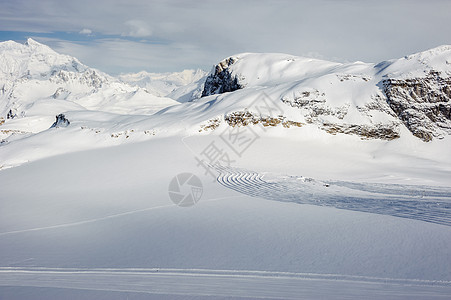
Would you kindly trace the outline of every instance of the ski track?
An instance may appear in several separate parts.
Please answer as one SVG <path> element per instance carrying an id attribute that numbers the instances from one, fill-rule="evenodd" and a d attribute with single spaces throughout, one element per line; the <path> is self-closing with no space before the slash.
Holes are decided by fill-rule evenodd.
<path id="1" fill-rule="evenodd" d="M 3 236 L 12 234 L 29 232 L 36 231 L 69 227 L 93 223 L 114 218 L 120 217 L 137 213 L 142 212 L 148 211 L 161 208 L 165 208 L 175 206 L 173 205 L 165 205 L 161 206 L 158 206 L 142 209 L 124 212 L 93 219 L 85 220 L 75 222 L 53 225 L 49 226 L 32 228 L 20 230 L 11 231 L 7 232 L 1 232 L 0 237 Z"/>
<path id="2" fill-rule="evenodd" d="M 19 230 L 10 231 L 6 232 L 0 232 L 0 237 L 9 235 L 14 234 L 24 233 L 43 230 L 56 229 L 68 227 L 83 225 L 91 223 L 94 223 L 110 219 L 131 215 L 148 211 L 160 209 L 162 208 L 177 207 L 177 205 L 172 203 L 173 204 L 157 206 L 141 209 L 123 212 L 102 217 L 85 220 L 67 223 L 47 226 L 43 227 L 38 227 Z M 222 197 L 204 200 L 203 202 L 208 202 L 234 198 L 236 196 L 230 196 L 228 197 Z"/>
<path id="3" fill-rule="evenodd" d="M 23 286 L 53 288 L 64 288 L 124 292 L 122 291 L 156 294 L 177 294 L 182 295 L 242 297 L 282 299 L 291 299 L 308 298 L 320 299 L 326 297 L 353 299 L 360 299 L 364 294 L 366 299 L 389 297 L 393 299 L 410 299 L 416 297 L 428 297 L 444 299 L 451 293 L 451 281 L 437 281 L 384 278 L 330 274 L 297 273 L 242 270 L 184 269 L 166 269 L 162 268 L 144 269 L 127 268 L 123 269 L 111 269 L 103 268 L 89 269 L 67 268 L 8 268 L 2 267 L 0 271 L 0 286 Z"/>
<path id="4" fill-rule="evenodd" d="M 221 185 L 247 195 L 278 201 L 332 207 L 348 210 L 386 215 L 423 221 L 447 226 L 451 226 L 451 188 L 444 187 L 399 185 L 395 184 L 379 184 L 338 181 L 318 181 L 310 178 L 278 176 L 266 181 L 263 174 L 242 169 L 219 166 L 214 167 L 219 173 L 217 180 Z"/>

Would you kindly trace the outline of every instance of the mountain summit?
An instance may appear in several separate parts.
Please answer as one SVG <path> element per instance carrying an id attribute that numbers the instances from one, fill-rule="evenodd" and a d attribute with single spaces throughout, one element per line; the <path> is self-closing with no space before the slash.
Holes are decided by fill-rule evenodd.
<path id="1" fill-rule="evenodd" d="M 2 80 L 9 79 L 15 80 L 15 79 L 24 77 L 31 78 L 40 78 L 48 76 L 54 71 L 62 70 L 76 72 L 82 72 L 89 68 L 79 62 L 76 58 L 65 55 L 59 54 L 47 46 L 39 43 L 30 38 L 29 38 L 25 44 L 21 44 L 11 41 L 0 43 L 0 57 L 1 61 L 0 68 L 0 75 Z"/>
<path id="2" fill-rule="evenodd" d="M 38 106 L 46 101 L 52 101 L 59 109 L 72 110 L 77 106 L 81 109 L 86 109 L 128 114 L 137 112 L 142 113 L 151 113 L 169 105 L 177 104 L 174 100 L 153 96 L 144 89 L 137 87 L 133 87 L 98 70 L 88 67 L 75 58 L 70 56 L 57 53 L 47 46 L 30 39 L 24 44 L 20 44 L 12 41 L 0 43 L 0 115 L 9 118 L 33 114 L 29 109 Z M 140 110 L 133 109 L 135 105 L 141 106 Z M 59 102 L 53 100 L 65 100 Z M 128 101 L 128 105 L 123 104 Z"/>

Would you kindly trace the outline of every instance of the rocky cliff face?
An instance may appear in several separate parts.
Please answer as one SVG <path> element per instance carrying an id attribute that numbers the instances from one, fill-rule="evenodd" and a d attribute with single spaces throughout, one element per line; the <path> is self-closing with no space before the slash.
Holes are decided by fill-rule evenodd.
<path id="1" fill-rule="evenodd" d="M 52 125 L 50 128 L 55 128 L 66 127 L 70 125 L 70 121 L 68 120 L 64 114 L 60 114 L 56 116 L 56 120 Z"/>
<path id="2" fill-rule="evenodd" d="M 413 134 L 424 141 L 430 141 L 434 138 L 442 138 L 446 135 L 451 133 L 451 78 L 442 76 L 440 72 L 430 71 L 428 75 L 424 78 L 400 79 L 387 79 L 382 81 L 382 87 L 387 98 L 387 102 L 399 118 Z"/>
<path id="3" fill-rule="evenodd" d="M 230 57 L 222 61 L 214 67 L 214 73 L 213 70 L 206 79 L 203 92 L 202 93 L 202 97 L 211 95 L 215 94 L 219 94 L 227 92 L 231 92 L 242 88 L 243 86 L 240 84 L 236 75 L 234 75 L 229 67 L 235 63 L 237 59 L 232 57 Z"/>

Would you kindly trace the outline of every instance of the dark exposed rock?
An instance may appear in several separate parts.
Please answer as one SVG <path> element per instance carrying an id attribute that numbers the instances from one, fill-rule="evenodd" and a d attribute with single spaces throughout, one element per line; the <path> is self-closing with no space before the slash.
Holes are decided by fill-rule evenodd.
<path id="1" fill-rule="evenodd" d="M 215 71 L 207 77 L 204 85 L 204 89 L 202 93 L 202 97 L 211 95 L 215 94 L 219 94 L 227 92 L 231 92 L 243 88 L 240 84 L 236 75 L 233 75 L 229 69 L 229 66 L 236 62 L 236 58 L 231 57 L 224 60 L 215 66 Z"/>
<path id="2" fill-rule="evenodd" d="M 66 118 L 64 114 L 60 114 L 56 116 L 56 120 L 52 125 L 50 128 L 53 128 L 66 127 L 70 125 L 70 121 L 67 119 Z"/>
<path id="3" fill-rule="evenodd" d="M 17 117 L 17 114 L 12 111 L 12 109 L 10 109 L 7 114 L 7 119 L 13 119 Z"/>
<path id="4" fill-rule="evenodd" d="M 389 79 L 383 80 L 383 90 L 387 98 L 387 102 L 399 118 L 413 134 L 424 141 L 430 141 L 435 137 L 443 137 L 444 134 L 451 134 L 451 77 L 442 77 L 440 73 L 431 71 L 426 77 L 400 80 L 401 79 Z"/>

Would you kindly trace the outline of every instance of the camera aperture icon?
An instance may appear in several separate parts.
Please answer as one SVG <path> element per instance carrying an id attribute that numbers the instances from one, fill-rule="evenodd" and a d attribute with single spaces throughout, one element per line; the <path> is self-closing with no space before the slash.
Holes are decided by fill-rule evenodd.
<path id="1" fill-rule="evenodd" d="M 183 207 L 187 207 L 192 206 L 197 203 L 200 199 L 202 195 L 203 191 L 203 186 L 201 180 L 195 175 L 191 173 L 181 173 L 174 177 L 170 182 L 168 190 L 170 199 L 177 205 Z"/>

